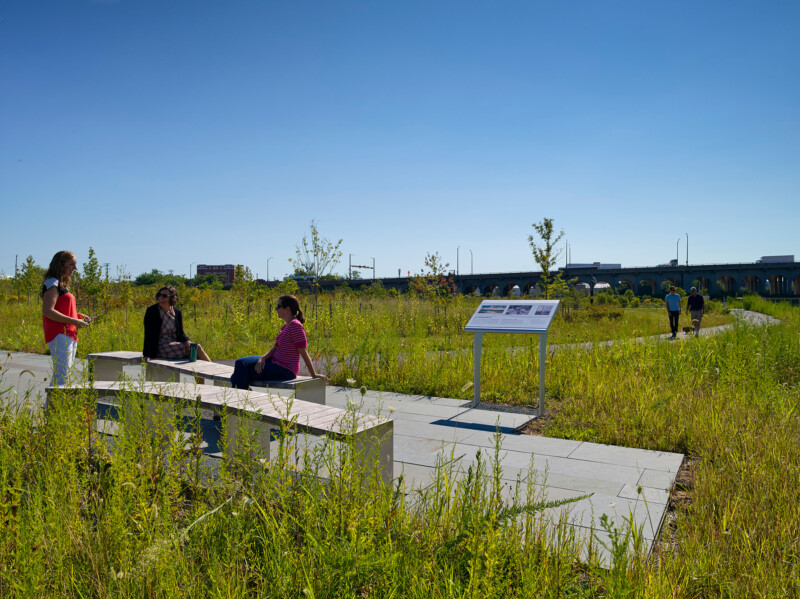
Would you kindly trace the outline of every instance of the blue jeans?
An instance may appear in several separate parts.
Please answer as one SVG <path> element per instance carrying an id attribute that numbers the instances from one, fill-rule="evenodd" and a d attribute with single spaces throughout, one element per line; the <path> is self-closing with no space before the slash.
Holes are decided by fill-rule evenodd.
<path id="1" fill-rule="evenodd" d="M 233 373 L 230 380 L 232 388 L 248 389 L 251 383 L 258 381 L 281 381 L 295 379 L 296 375 L 291 371 L 274 363 L 270 359 L 265 362 L 264 367 L 260 373 L 256 373 L 255 368 L 256 364 L 262 356 L 250 356 L 242 358 L 236 360 Z"/>

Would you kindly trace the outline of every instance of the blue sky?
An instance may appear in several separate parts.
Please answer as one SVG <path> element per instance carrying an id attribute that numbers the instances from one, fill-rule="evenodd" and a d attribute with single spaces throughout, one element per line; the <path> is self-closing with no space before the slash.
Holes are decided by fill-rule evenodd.
<path id="1" fill-rule="evenodd" d="M 378 277 L 421 271 L 426 252 L 438 252 L 451 267 L 474 272 L 535 270 L 527 239 L 533 223 L 551 217 L 570 241 L 572 261 L 650 265 L 685 258 L 687 232 L 690 263 L 751 262 L 763 255 L 800 253 L 800 2 L 614 2 L 326 1 L 0 0 L 0 272 L 13 275 L 15 258 L 31 255 L 44 266 L 56 250 L 71 249 L 83 260 L 91 245 L 101 260 L 135 275 L 153 268 L 187 274 L 191 263 L 243 263 L 260 275 L 282 276 L 292 271 L 288 261 L 313 218 L 326 238 L 343 239 L 341 272 L 346 272 L 349 253 L 356 264 L 376 263 Z"/>

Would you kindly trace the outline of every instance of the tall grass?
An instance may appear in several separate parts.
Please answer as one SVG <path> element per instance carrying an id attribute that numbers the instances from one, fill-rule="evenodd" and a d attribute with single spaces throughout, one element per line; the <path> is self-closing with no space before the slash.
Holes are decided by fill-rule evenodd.
<path id="1" fill-rule="evenodd" d="M 410 294 L 394 297 L 378 297 L 340 292 L 300 298 L 306 313 L 310 352 L 322 362 L 321 369 L 332 374 L 332 383 L 344 385 L 349 378 L 374 389 L 466 398 L 471 397 L 471 391 L 462 389 L 473 378 L 472 353 L 473 335 L 463 330 L 481 299 L 459 295 L 444 301 L 426 299 Z M 283 323 L 274 313 L 279 290 L 263 288 L 251 293 L 188 289 L 179 292 L 186 332 L 202 345 L 213 359 L 229 359 L 266 352 Z M 595 306 L 558 314 L 549 334 L 549 343 L 553 345 L 654 335 L 668 331 L 665 311 L 661 303 L 624 309 L 614 306 Z M 502 398 L 512 403 L 529 403 L 539 384 L 527 374 L 538 372 L 538 337 L 526 335 L 496 334 L 484 336 L 485 358 L 482 376 L 487 400 Z M 109 311 L 91 327 L 80 330 L 79 355 L 108 350 L 139 350 L 144 342 L 142 320 L 145 307 L 151 303 L 155 288 L 136 288 L 128 306 L 113 297 L 109 302 Z M 44 351 L 40 305 L 35 298 L 29 302 L 6 301 L 0 304 L 0 348 L 36 352 Z M 712 303 L 703 325 L 707 326 L 732 322 L 734 318 Z M 513 347 L 515 355 L 506 354 Z"/>
<path id="2" fill-rule="evenodd" d="M 722 335 L 680 343 L 627 344 L 592 351 L 556 354 L 549 365 L 552 419 L 546 434 L 609 444 L 685 453 L 696 462 L 688 502 L 678 508 L 673 526 L 674 544 L 662 546 L 657 575 L 651 579 L 651 595 L 664 596 L 674 589 L 679 596 L 795 596 L 800 590 L 800 382 L 800 310 L 755 299 L 750 306 L 781 319 L 782 324 L 765 327 L 740 324 Z"/>
<path id="3" fill-rule="evenodd" d="M 621 343 L 588 351 L 572 348 L 547 356 L 547 435 L 686 454 L 694 464 L 661 543 L 649 562 L 619 560 L 607 571 L 568 539 L 554 546 L 537 523 L 537 510 L 504 519 L 507 507 L 493 502 L 494 468 L 459 479 L 443 469 L 428 494 L 362 494 L 344 479 L 324 484 L 312 477 L 292 476 L 288 463 L 246 473 L 224 467 L 215 486 L 200 485 L 196 465 L 177 451 L 170 460 L 135 438 L 124 464 L 87 457 L 83 404 L 59 411 L 47 423 L 24 411 L 5 410 L 0 421 L 1 580 L 8 595 L 211 594 L 293 596 L 520 596 L 781 597 L 800 593 L 800 309 L 748 297 L 748 307 L 780 318 L 780 324 L 761 327 L 740 323 L 720 335 L 677 342 Z M 357 349 L 342 361 L 343 372 L 358 376 L 358 383 L 379 388 L 446 390 L 472 379 L 469 352 L 433 352 L 425 345 L 409 343 L 400 351 L 387 351 L 368 335 L 354 339 Z M 482 374 L 486 391 L 505 401 L 518 401 L 537 387 L 538 351 L 488 347 Z M 435 311 L 437 307 L 409 302 L 394 310 Z M 325 310 L 338 312 L 334 304 L 318 309 L 315 318 L 321 326 Z"/>
<path id="4" fill-rule="evenodd" d="M 365 478 L 364 465 L 346 443 L 307 449 L 300 468 L 289 459 L 302 436 L 283 435 L 280 447 L 267 468 L 256 459 L 220 462 L 212 485 L 196 452 L 184 450 L 183 442 L 164 443 L 173 429 L 146 432 L 140 399 L 134 393 L 122 398 L 124 426 L 110 456 L 101 441 L 88 435 L 86 416 L 92 397 L 56 398 L 45 418 L 24 409 L 0 413 L 0 515 L 4 531 L 0 538 L 0 596 L 107 596 L 432 597 L 519 597 L 601 593 L 609 589 L 632 588 L 625 569 L 608 570 L 561 526 L 554 535 L 542 519 L 545 509 L 563 504 L 534 498 L 529 504 L 519 499 L 530 491 L 523 482 L 507 501 L 497 450 L 461 474 L 441 464 L 430 489 L 384 488 L 379 479 Z"/>

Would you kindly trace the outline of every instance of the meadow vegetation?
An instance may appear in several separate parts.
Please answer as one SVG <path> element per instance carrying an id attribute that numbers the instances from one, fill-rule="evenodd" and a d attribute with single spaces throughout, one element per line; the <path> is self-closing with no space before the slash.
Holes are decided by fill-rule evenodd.
<path id="1" fill-rule="evenodd" d="M 300 299 L 307 318 L 306 328 L 312 357 L 322 362 L 322 370 L 331 374 L 331 383 L 345 386 L 350 379 L 371 389 L 471 399 L 473 393 L 464 387 L 473 379 L 472 335 L 463 330 L 482 298 L 459 295 L 441 296 L 422 288 L 422 293 L 395 294 L 376 285 L 358 293 L 345 288 L 332 293 L 302 294 Z M 178 289 L 185 329 L 216 361 L 263 353 L 269 348 L 283 323 L 276 315 L 274 308 L 279 294 L 296 291 L 296 284 L 288 282 L 274 289 L 245 282 L 229 291 L 183 287 Z M 663 302 L 600 293 L 591 306 L 587 297 L 574 298 L 559 312 L 548 336 L 550 346 L 651 336 L 669 332 Z M 78 309 L 91 314 L 104 313 L 94 325 L 81 331 L 78 352 L 81 357 L 93 352 L 116 350 L 140 350 L 143 343 L 143 316 L 145 308 L 153 303 L 158 285 L 138 286 L 113 285 L 100 299 L 78 292 Z M 515 404 L 528 403 L 539 384 L 525 374 L 538 372 L 538 336 L 493 333 L 484 337 L 484 360 L 482 384 L 487 399 Z M 41 307 L 36 297 L 16 300 L 8 284 L 0 289 L 0 299 L 5 298 L 0 315 L 0 349 L 41 353 L 44 349 L 41 325 Z M 703 324 L 707 327 L 730 323 L 735 319 L 717 302 L 711 302 Z"/>
<path id="2" fill-rule="evenodd" d="M 402 493 L 353 483 L 357 464 L 332 447 L 311 456 L 306 464 L 291 464 L 284 450 L 265 469 L 257 462 L 221 463 L 211 485 L 196 452 L 155 446 L 152 436 L 124 432 L 111 458 L 88 433 L 86 400 L 67 401 L 45 419 L 29 410 L 4 409 L 0 418 L 0 595 L 350 596 L 528 597 L 532 596 L 753 597 L 798 596 L 800 588 L 800 309 L 746 296 L 743 306 L 779 318 L 780 324 L 759 327 L 738 321 L 719 335 L 684 340 L 633 342 L 629 338 L 667 332 L 662 303 L 623 307 L 617 299 L 596 300 L 594 317 L 586 304 L 558 316 L 549 343 L 565 345 L 547 357 L 547 417 L 538 432 L 545 435 L 685 454 L 691 467 L 683 475 L 659 544 L 650 557 L 625 552 L 633 530 L 612 533 L 612 563 L 603 565 L 562 527 L 549 533 L 542 520 L 543 502 L 524 503 L 523 482 L 516 501 L 504 502 L 498 475 L 503 465 L 492 456 L 461 479 L 443 467 L 429 491 Z M 462 328 L 478 301 L 471 298 L 397 296 L 376 289 L 362 294 L 347 292 L 303 297 L 312 352 L 336 362 L 335 384 L 351 379 L 370 388 L 471 398 L 472 356 Z M 218 358 L 262 352 L 279 327 L 272 310 L 275 291 L 241 288 L 226 292 L 184 289 L 181 300 L 188 332 Z M 488 400 L 527 404 L 537 391 L 538 348 L 534 337 L 489 335 L 485 339 L 483 389 Z M 154 290 L 132 287 L 126 301 L 110 296 L 106 324 L 82 333 L 80 352 L 137 348 L 141 345 L 141 315 Z M 42 351 L 39 306 L 7 295 L 2 304 L 2 348 Z M 618 343 L 586 349 L 576 343 L 617 338 Z M 309 475 L 323 463 L 331 474 L 325 481 Z M 732 318 L 713 305 L 719 323 Z"/>

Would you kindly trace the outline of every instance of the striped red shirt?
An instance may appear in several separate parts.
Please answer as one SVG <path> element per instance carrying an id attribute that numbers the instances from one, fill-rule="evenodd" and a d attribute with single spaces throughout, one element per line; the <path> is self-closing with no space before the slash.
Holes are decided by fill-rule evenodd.
<path id="1" fill-rule="evenodd" d="M 307 347 L 307 339 L 303 325 L 298 319 L 294 319 L 283 326 L 276 339 L 276 348 L 271 358 L 274 363 L 291 371 L 297 376 L 300 366 L 300 355 L 298 350 Z"/>

